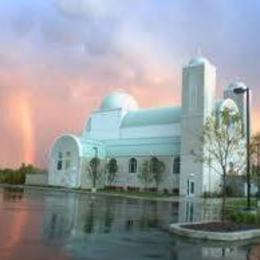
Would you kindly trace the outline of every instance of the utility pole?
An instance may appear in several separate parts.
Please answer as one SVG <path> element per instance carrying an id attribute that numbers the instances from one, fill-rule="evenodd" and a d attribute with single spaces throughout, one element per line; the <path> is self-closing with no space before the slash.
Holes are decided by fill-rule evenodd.
<path id="1" fill-rule="evenodd" d="M 251 208 L 251 190 L 250 173 L 251 169 L 250 158 L 250 140 L 251 136 L 250 129 L 250 90 L 248 87 L 244 88 L 242 87 L 238 87 L 233 90 L 235 94 L 242 94 L 246 93 L 246 116 L 247 114 L 246 121 L 247 121 L 246 130 L 247 149 L 247 209 L 250 210 Z"/>

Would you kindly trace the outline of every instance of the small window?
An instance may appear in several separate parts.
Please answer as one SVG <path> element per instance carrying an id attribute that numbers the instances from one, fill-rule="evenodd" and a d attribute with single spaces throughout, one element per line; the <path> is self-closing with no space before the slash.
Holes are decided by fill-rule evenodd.
<path id="1" fill-rule="evenodd" d="M 62 168 L 62 161 L 60 159 L 57 163 L 57 170 L 61 170 Z"/>
<path id="2" fill-rule="evenodd" d="M 137 160 L 135 158 L 131 158 L 129 162 L 129 173 L 136 173 L 137 171 Z"/>
<path id="3" fill-rule="evenodd" d="M 58 153 L 58 158 L 61 159 L 62 159 L 63 155 L 63 153 L 61 152 Z"/>
<path id="4" fill-rule="evenodd" d="M 71 161 L 70 160 L 66 160 L 65 163 L 65 169 L 69 169 L 71 164 Z"/>
<path id="5" fill-rule="evenodd" d="M 173 174 L 179 174 L 180 172 L 180 157 L 178 156 L 179 157 L 175 157 L 173 163 Z"/>
<path id="6" fill-rule="evenodd" d="M 191 185 L 190 188 L 190 194 L 192 194 L 192 196 L 195 192 L 195 185 L 194 181 L 191 181 L 190 184 Z"/>
<path id="7" fill-rule="evenodd" d="M 71 156 L 71 152 L 69 151 L 66 152 L 66 157 L 70 157 Z"/>

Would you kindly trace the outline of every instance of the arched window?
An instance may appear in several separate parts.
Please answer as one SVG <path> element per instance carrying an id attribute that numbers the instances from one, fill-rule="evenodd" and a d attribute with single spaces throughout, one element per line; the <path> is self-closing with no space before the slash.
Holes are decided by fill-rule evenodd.
<path id="1" fill-rule="evenodd" d="M 179 174 L 180 172 L 180 156 L 178 156 L 174 158 L 173 165 L 173 174 Z"/>
<path id="2" fill-rule="evenodd" d="M 137 160 L 135 158 L 131 158 L 129 161 L 129 173 L 136 173 L 137 171 Z"/>

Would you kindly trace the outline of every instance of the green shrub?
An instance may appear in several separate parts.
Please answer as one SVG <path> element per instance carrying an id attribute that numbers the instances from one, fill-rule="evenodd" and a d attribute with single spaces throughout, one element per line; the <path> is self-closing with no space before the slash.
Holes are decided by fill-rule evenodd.
<path id="1" fill-rule="evenodd" d="M 234 193 L 235 195 L 233 188 L 230 186 L 226 186 L 225 191 L 226 189 L 226 195 L 229 197 L 234 197 Z"/>
<path id="2" fill-rule="evenodd" d="M 238 211 L 233 211 L 227 215 L 229 220 L 238 224 L 260 224 L 260 213 L 254 213 Z"/>
<path id="3" fill-rule="evenodd" d="M 26 174 L 41 173 L 44 171 L 42 170 L 40 170 L 32 165 L 29 164 L 29 165 L 22 164 L 19 168 L 14 170 L 12 169 L 0 169 L 0 183 L 15 184 L 25 184 Z"/>
<path id="4" fill-rule="evenodd" d="M 218 198 L 222 196 L 222 194 L 218 192 L 207 192 L 209 191 L 203 193 L 203 198 Z"/>
<path id="5" fill-rule="evenodd" d="M 248 213 L 245 215 L 245 223 L 250 224 L 256 224 L 256 214 Z"/>

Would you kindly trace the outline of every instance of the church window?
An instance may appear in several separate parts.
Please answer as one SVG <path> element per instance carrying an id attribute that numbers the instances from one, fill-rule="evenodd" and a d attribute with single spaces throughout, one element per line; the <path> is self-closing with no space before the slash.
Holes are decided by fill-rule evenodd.
<path id="1" fill-rule="evenodd" d="M 180 172 L 180 157 L 178 156 L 174 158 L 173 165 L 173 174 L 179 174 Z"/>
<path id="2" fill-rule="evenodd" d="M 57 165 L 57 170 L 61 170 L 62 168 L 62 160 L 58 160 Z"/>
<path id="3" fill-rule="evenodd" d="M 137 160 L 135 158 L 131 158 L 129 162 L 129 173 L 136 173 L 137 171 Z"/>

